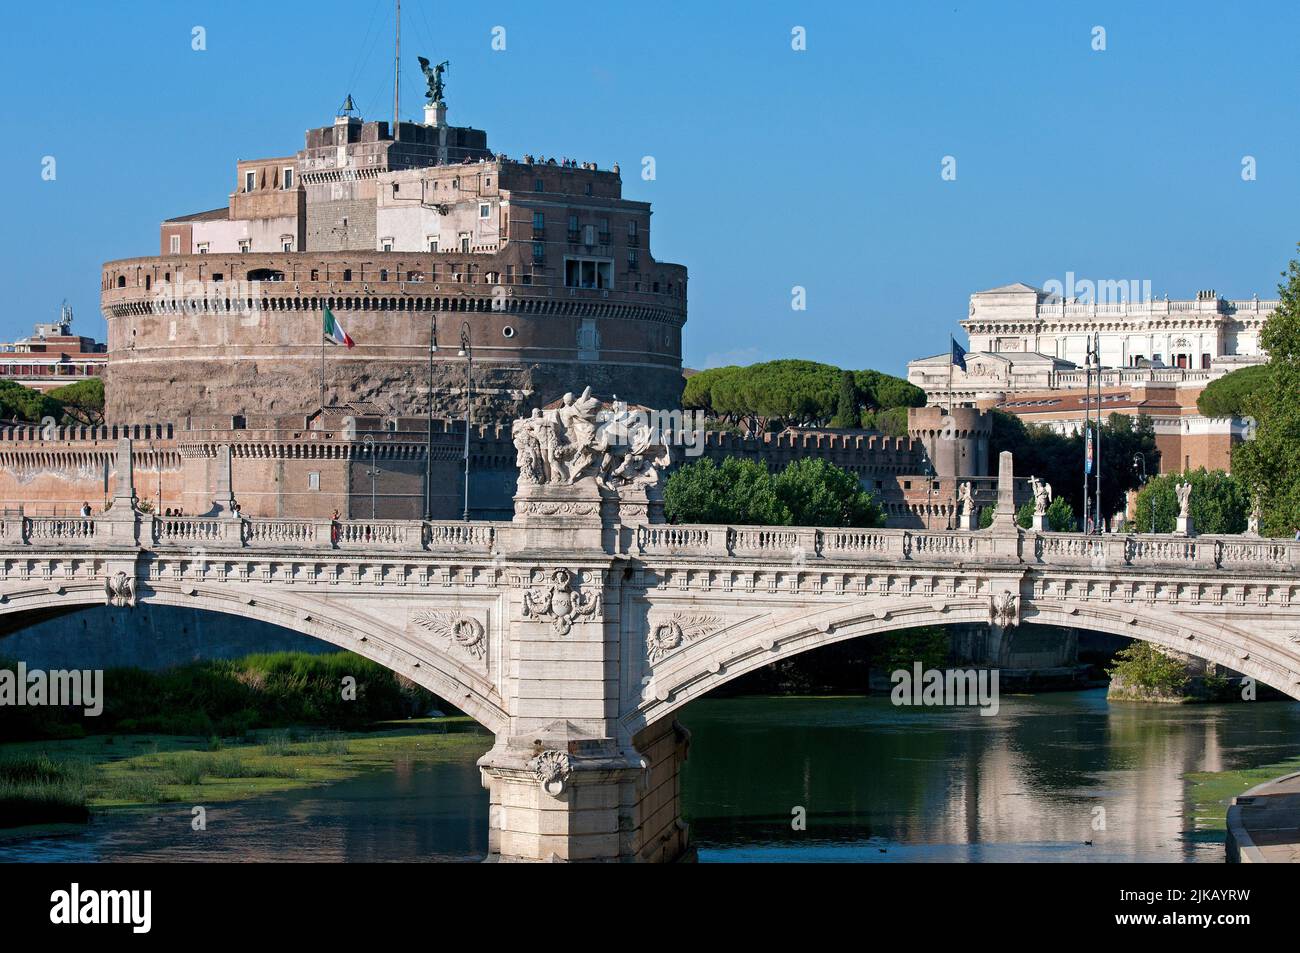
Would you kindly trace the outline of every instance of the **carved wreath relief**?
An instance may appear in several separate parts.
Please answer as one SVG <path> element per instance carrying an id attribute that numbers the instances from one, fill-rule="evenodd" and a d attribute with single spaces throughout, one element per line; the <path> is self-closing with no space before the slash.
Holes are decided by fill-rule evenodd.
<path id="1" fill-rule="evenodd" d="M 135 578 L 122 570 L 105 579 L 105 585 L 106 603 L 120 608 L 125 607 L 134 607 L 136 598 Z"/>
<path id="2" fill-rule="evenodd" d="M 722 621 L 719 617 L 678 612 L 674 614 L 671 618 L 652 627 L 647 637 L 647 658 L 650 663 L 654 663 L 688 642 L 716 631 L 722 627 Z"/>
<path id="3" fill-rule="evenodd" d="M 579 593 L 572 589 L 572 575 L 567 569 L 557 569 L 551 572 L 549 584 L 524 592 L 523 613 L 526 618 L 550 622 L 558 634 L 568 635 L 574 623 L 595 615 L 599 606 L 599 596 L 595 593 Z"/>
<path id="4" fill-rule="evenodd" d="M 452 612 L 440 612 L 420 611 L 413 614 L 412 622 L 430 631 L 462 649 L 477 660 L 483 659 L 486 651 L 486 631 L 484 625 L 475 618 Z"/>

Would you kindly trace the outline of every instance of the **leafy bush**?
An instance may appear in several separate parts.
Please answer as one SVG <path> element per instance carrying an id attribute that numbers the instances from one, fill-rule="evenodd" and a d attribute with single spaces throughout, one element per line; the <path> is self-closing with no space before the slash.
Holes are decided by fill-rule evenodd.
<path id="1" fill-rule="evenodd" d="M 1190 681 L 1186 666 L 1182 661 L 1166 654 L 1150 643 L 1135 641 L 1116 654 L 1114 663 L 1107 671 L 1114 678 L 1120 678 L 1127 685 L 1165 696 L 1177 697 L 1185 692 Z"/>

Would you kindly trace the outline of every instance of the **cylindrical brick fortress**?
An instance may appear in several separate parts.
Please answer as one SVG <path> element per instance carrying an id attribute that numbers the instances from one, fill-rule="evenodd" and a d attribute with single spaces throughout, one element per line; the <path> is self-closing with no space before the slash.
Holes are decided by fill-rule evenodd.
<path id="1" fill-rule="evenodd" d="M 619 281 L 627 290 L 564 287 L 558 277 L 529 276 L 523 242 L 492 253 L 363 251 L 199 254 L 132 258 L 105 263 L 102 276 L 102 308 L 108 324 L 107 415 L 110 420 L 183 420 L 190 415 L 289 415 L 314 411 L 320 404 L 323 313 L 327 306 L 357 346 L 324 345 L 325 405 L 365 403 L 399 414 L 425 413 L 429 399 L 429 343 L 434 336 L 433 408 L 438 415 L 463 413 L 467 362 L 459 353 L 462 326 L 468 324 L 476 421 L 505 420 L 590 384 L 597 393 L 656 407 L 680 407 L 682 327 L 686 319 L 686 268 L 644 257 L 634 280 Z"/>

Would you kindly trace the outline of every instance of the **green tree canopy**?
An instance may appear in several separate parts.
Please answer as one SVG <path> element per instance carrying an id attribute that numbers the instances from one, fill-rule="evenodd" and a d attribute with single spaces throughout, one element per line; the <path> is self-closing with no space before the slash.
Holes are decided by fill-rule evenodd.
<path id="1" fill-rule="evenodd" d="M 0 420 L 17 420 L 30 423 L 42 423 L 47 417 L 57 422 L 62 418 L 63 408 L 59 401 L 50 396 L 12 381 L 0 380 Z"/>
<path id="2" fill-rule="evenodd" d="M 62 423 L 69 425 L 81 425 L 96 426 L 104 423 L 105 394 L 102 378 L 93 377 L 49 391 L 48 396 L 61 404 L 63 409 Z"/>
<path id="3" fill-rule="evenodd" d="M 1271 536 L 1292 535 L 1300 526 L 1300 262 L 1292 258 L 1279 289 L 1280 302 L 1261 332 L 1260 345 L 1270 355 L 1262 373 L 1262 384 L 1243 399 L 1243 410 L 1256 421 L 1255 437 L 1234 448 L 1232 460 L 1233 472 L 1259 499 L 1262 514 L 1261 533 Z"/>
<path id="4" fill-rule="evenodd" d="M 1175 531 L 1178 511 L 1176 484 L 1189 481 L 1192 485 L 1189 510 L 1197 532 L 1211 534 L 1234 534 L 1246 531 L 1250 502 L 1246 486 L 1237 478 L 1220 470 L 1212 471 L 1201 468 L 1180 474 L 1166 474 L 1153 478 L 1138 494 L 1134 529 L 1138 532 L 1151 532 L 1153 508 L 1155 515 L 1155 532 L 1168 533 Z"/>
<path id="5" fill-rule="evenodd" d="M 686 464 L 671 474 L 665 486 L 665 514 L 674 523 L 724 523 L 747 525 L 876 526 L 884 522 L 883 510 L 870 494 L 862 490 L 855 475 L 822 460 L 809 459 L 797 460 L 775 475 L 761 462 L 730 456 L 718 464 L 707 458 Z"/>
<path id="6" fill-rule="evenodd" d="M 1204 416 L 1211 417 L 1247 416 L 1247 402 L 1267 386 L 1270 373 L 1267 365 L 1254 365 L 1237 370 L 1213 381 L 1202 391 L 1197 400 L 1198 411 Z"/>
<path id="7" fill-rule="evenodd" d="M 875 371 L 845 371 L 831 365 L 801 360 L 778 360 L 746 366 L 729 366 L 702 371 L 687 380 L 683 394 L 683 408 L 704 410 L 705 414 L 726 424 L 743 424 L 752 432 L 787 426 L 820 427 L 834 422 L 837 426 L 857 427 L 863 410 L 885 410 L 902 406 L 922 406 L 926 400 L 923 391 L 898 378 Z"/>

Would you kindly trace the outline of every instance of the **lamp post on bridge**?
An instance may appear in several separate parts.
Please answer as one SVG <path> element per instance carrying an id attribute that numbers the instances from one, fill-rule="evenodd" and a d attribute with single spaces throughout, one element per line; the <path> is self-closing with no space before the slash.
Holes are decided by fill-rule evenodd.
<path id="1" fill-rule="evenodd" d="M 428 360 L 428 388 L 426 465 L 423 518 L 426 522 L 432 519 L 431 506 L 432 484 L 434 378 L 434 354 L 438 351 L 436 325 L 436 311 L 430 309 L 430 336 Z"/>
<path id="2" fill-rule="evenodd" d="M 1141 478 L 1141 486 L 1145 487 L 1149 478 L 1145 462 L 1145 455 L 1140 453 L 1135 453 L 1133 459 L 1133 465 L 1136 470 L 1140 468 Z M 1155 535 L 1156 529 L 1156 518 L 1155 513 L 1154 498 L 1151 499 L 1151 533 Z"/>
<path id="3" fill-rule="evenodd" d="M 371 520 L 376 519 L 376 480 L 378 471 L 375 450 L 375 443 L 374 436 L 367 433 L 363 439 L 363 445 L 368 455 L 370 466 L 367 473 L 371 481 Z"/>
<path id="4" fill-rule="evenodd" d="M 469 521 L 470 440 L 470 429 L 472 406 L 472 350 L 470 342 L 470 324 L 464 321 L 460 333 L 460 348 L 458 355 L 466 358 L 466 396 L 465 419 L 464 460 L 464 500 L 462 520 Z"/>

